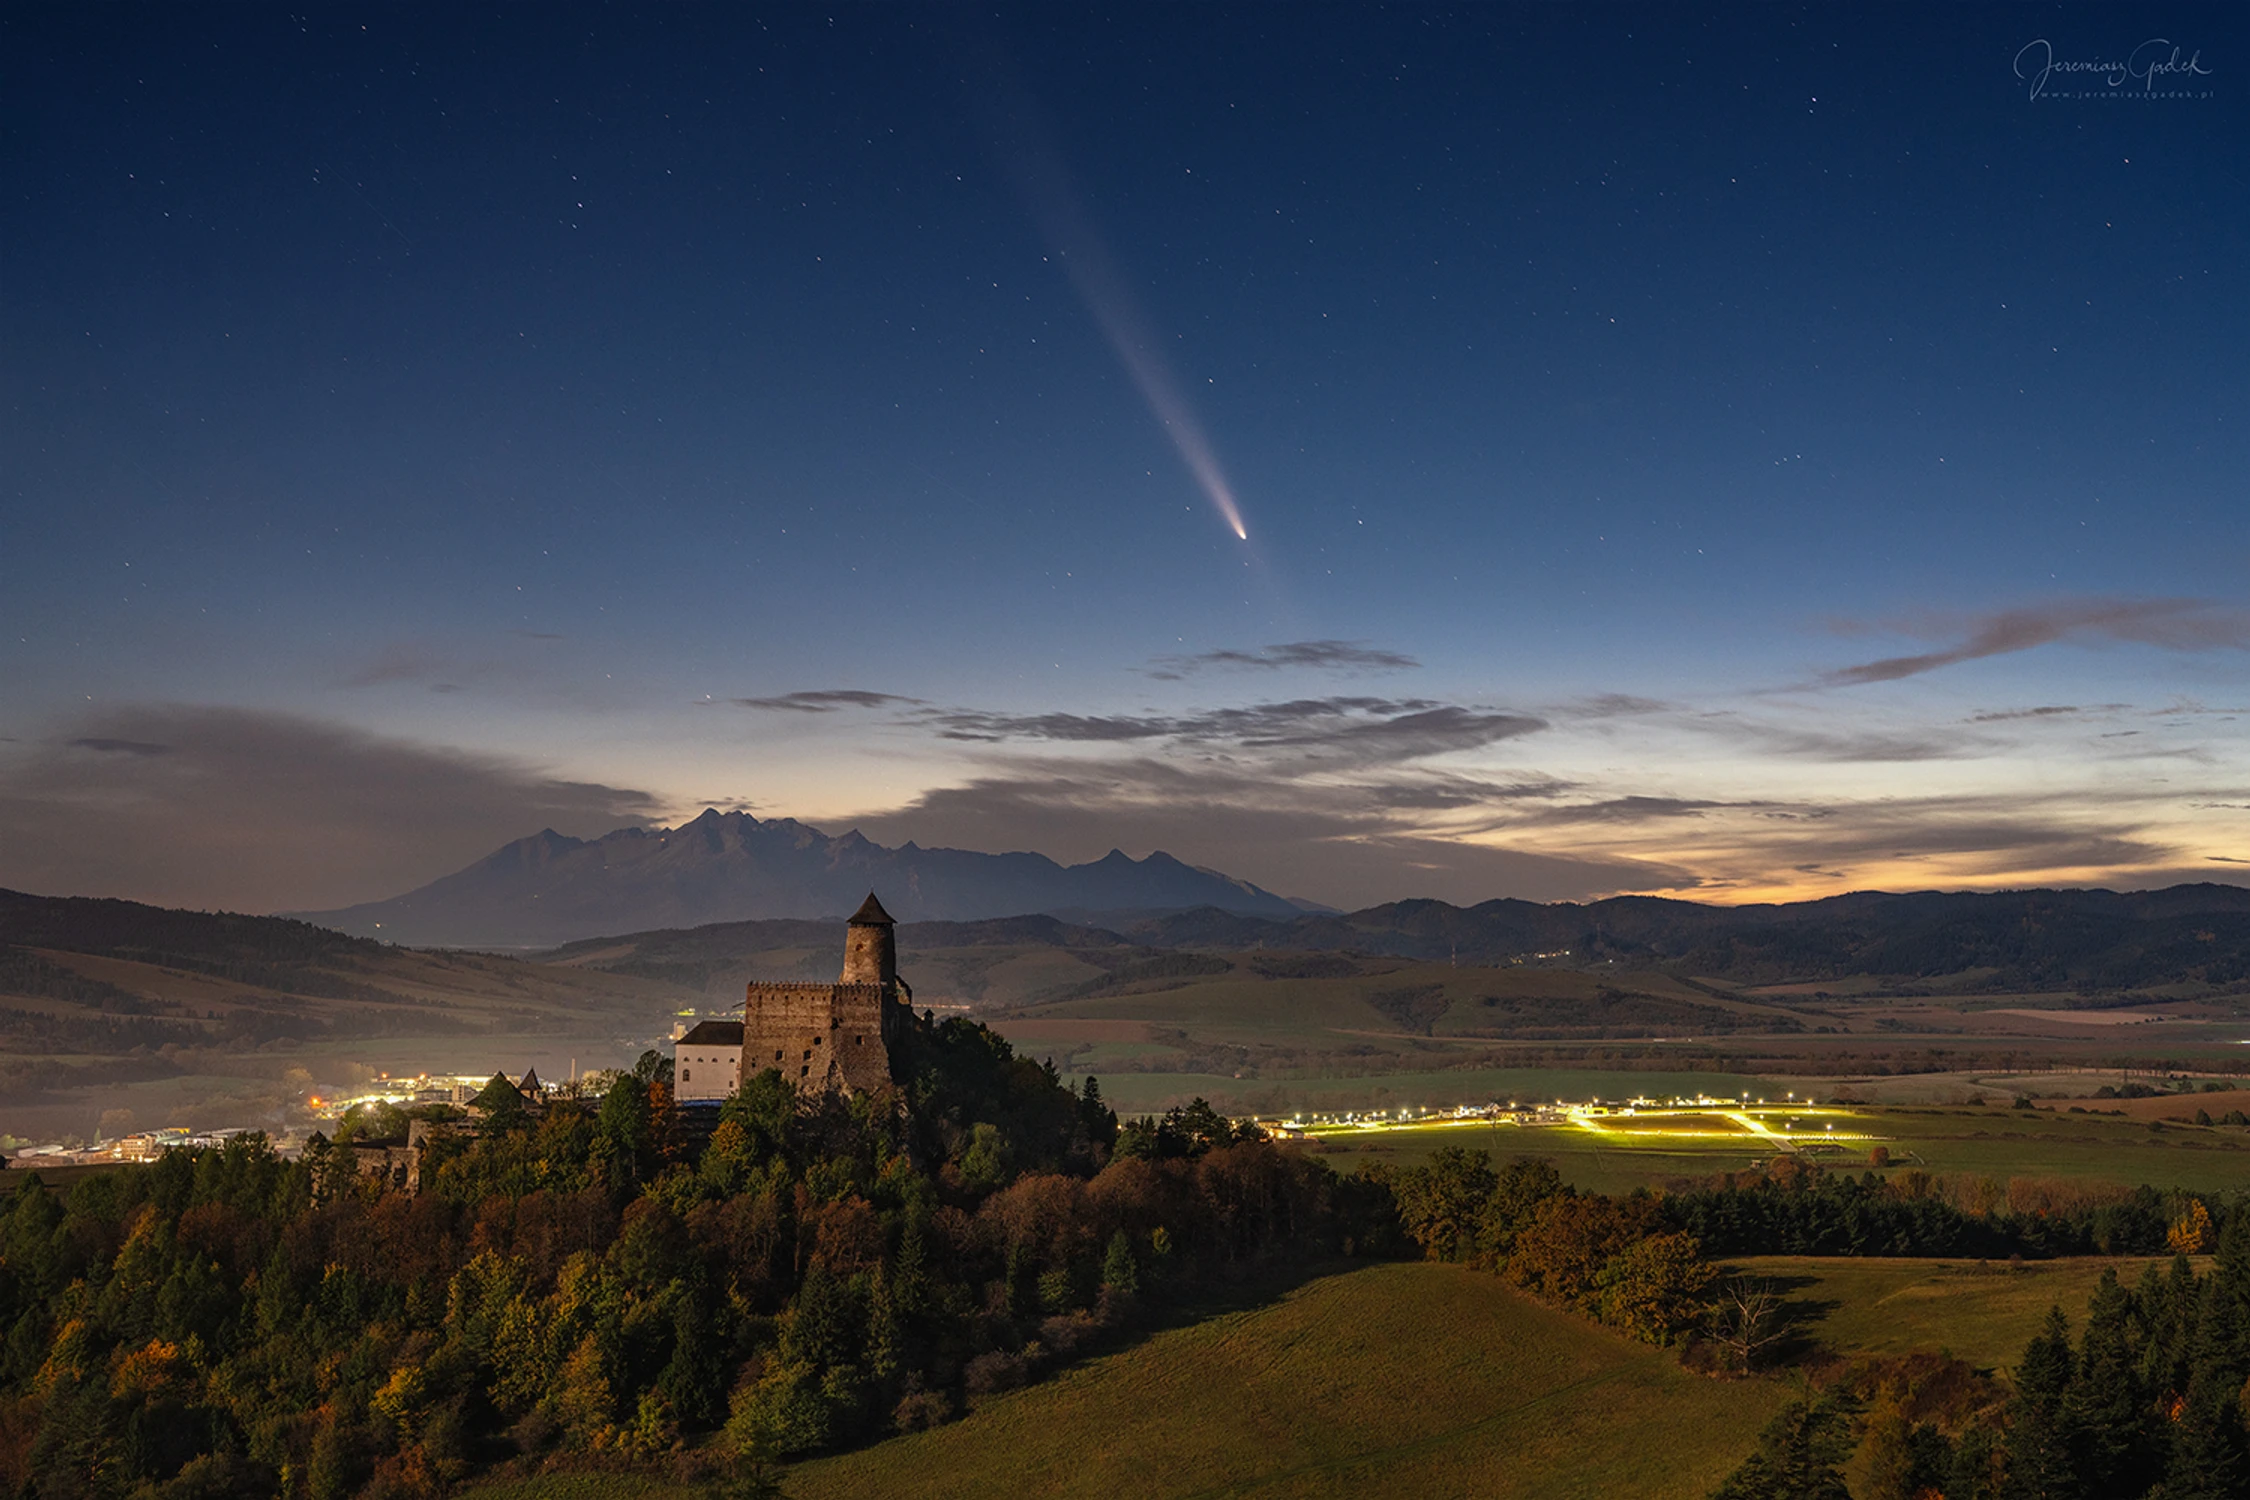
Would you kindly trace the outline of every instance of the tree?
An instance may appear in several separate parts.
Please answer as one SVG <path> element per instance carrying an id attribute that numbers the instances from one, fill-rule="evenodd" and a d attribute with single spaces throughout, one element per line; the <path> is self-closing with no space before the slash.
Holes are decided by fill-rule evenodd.
<path id="1" fill-rule="evenodd" d="M 1139 1280 L 1138 1267 L 1127 1236 L 1121 1228 L 1112 1235 L 1105 1254 L 1101 1279 L 1103 1288 L 1114 1297 L 1130 1298 L 1137 1293 Z"/>
<path id="2" fill-rule="evenodd" d="M 1919 1500 L 1932 1493 L 1943 1494 L 1950 1477 L 1954 1450 L 1934 1426 L 1912 1422 L 1897 1392 L 1887 1392 L 1869 1419 L 1862 1452 L 1867 1480 L 1861 1500 Z"/>
<path id="3" fill-rule="evenodd" d="M 619 1076 L 605 1093 L 597 1119 L 597 1131 L 614 1149 L 636 1165 L 649 1143 L 650 1114 L 647 1082 L 631 1074 Z"/>
<path id="4" fill-rule="evenodd" d="M 2168 1247 L 2176 1254 L 2193 1255 L 2206 1253 L 2216 1247 L 2216 1237 L 2209 1212 L 2200 1199 L 2190 1197 L 2167 1233 Z"/>
<path id="5" fill-rule="evenodd" d="M 1080 1119 L 1090 1141 L 1099 1148 L 1113 1148 L 1120 1132 L 1116 1114 L 1108 1105 L 1101 1092 L 1097 1079 L 1090 1074 L 1085 1081 L 1080 1098 L 1079 1113 Z"/>
<path id="6" fill-rule="evenodd" d="M 2009 1406 L 2009 1428 L 2006 1445 L 2011 1500 L 2069 1500 L 2084 1493 L 2073 1452 L 2077 1438 L 2075 1415 L 2069 1402 L 2075 1369 L 2067 1320 L 2058 1306 L 2051 1308 L 2041 1333 L 2030 1342 L 2015 1373 L 2016 1393 Z"/>
<path id="7" fill-rule="evenodd" d="M 520 1128 L 528 1122 L 528 1112 L 520 1091 L 503 1073 L 496 1074 L 470 1102 L 470 1107 L 490 1130 L 507 1131 Z"/>
<path id="8" fill-rule="evenodd" d="M 2154 1439 L 2148 1429 L 2152 1403 L 2141 1376 L 2131 1298 L 2120 1285 L 2113 1270 L 2108 1270 L 2091 1298 L 2078 1373 L 2065 1402 L 2069 1424 L 2076 1433 L 2078 1468 L 2091 1495 L 2131 1494 L 2144 1485 Z"/>
<path id="9" fill-rule="evenodd" d="M 1840 1468 L 1853 1449 L 1849 1411 L 1829 1397 L 1793 1401 L 1766 1426 L 1751 1457 L 1713 1493 L 1712 1500 L 1852 1500 Z"/>
<path id="10" fill-rule="evenodd" d="M 1516 1157 L 1501 1167 L 1477 1225 L 1477 1249 L 1481 1259 L 1495 1265 L 1504 1262 L 1513 1250 L 1516 1237 L 1544 1202 L 1569 1193 L 1553 1162 L 1543 1158 Z"/>
<path id="11" fill-rule="evenodd" d="M 1485 1151 L 1453 1146 L 1438 1148 L 1428 1164 L 1399 1172 L 1392 1185 L 1403 1229 L 1424 1249 L 1426 1257 L 1443 1261 L 1465 1260 L 1475 1253 L 1477 1228 L 1498 1181 Z"/>
<path id="12" fill-rule="evenodd" d="M 1703 1258 L 1694 1236 L 1673 1231 L 1641 1238 L 1611 1257 L 1596 1276 L 1597 1304 L 1601 1320 L 1651 1344 L 1668 1345 L 1678 1333 L 1705 1320 L 1710 1306 L 1705 1297 L 1717 1273 Z"/>
<path id="13" fill-rule="evenodd" d="M 1735 1277 L 1724 1283 L 1714 1301 L 1713 1340 L 1737 1358 L 1741 1373 L 1750 1374 L 1759 1355 L 1788 1336 L 1788 1330 L 1780 1316 L 1783 1299 L 1771 1282 L 1755 1278 Z"/>

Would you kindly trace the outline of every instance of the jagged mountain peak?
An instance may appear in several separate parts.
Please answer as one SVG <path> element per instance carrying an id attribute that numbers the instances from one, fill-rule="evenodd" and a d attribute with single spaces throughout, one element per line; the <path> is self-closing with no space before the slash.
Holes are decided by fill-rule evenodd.
<path id="1" fill-rule="evenodd" d="M 546 947 L 603 934 L 757 919 L 840 919 L 873 889 L 901 921 L 976 921 L 1040 913 L 1087 911 L 1156 914 L 1208 905 L 1239 916 L 1286 919 L 1302 908 L 1251 883 L 1188 865 L 1160 850 L 1138 861 L 1118 849 L 1091 863 L 1067 867 L 1041 854 L 879 845 L 855 829 L 834 836 L 792 819 L 759 820 L 744 812 L 708 809 L 673 828 L 622 828 L 591 842 L 544 830 L 438 881 L 389 900 L 305 916 L 333 928 L 412 945 Z"/>

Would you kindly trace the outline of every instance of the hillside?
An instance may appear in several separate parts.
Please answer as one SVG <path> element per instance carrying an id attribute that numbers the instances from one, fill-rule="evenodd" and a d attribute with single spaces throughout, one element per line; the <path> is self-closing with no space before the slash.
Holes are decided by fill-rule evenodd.
<path id="1" fill-rule="evenodd" d="M 709 811 L 676 829 L 622 829 L 590 842 L 547 830 L 509 845 L 466 869 L 392 899 L 299 917 L 354 934 L 421 946 L 545 947 L 600 935 L 751 919 L 830 919 L 851 911 L 872 888 L 900 920 L 970 921 L 1029 913 L 1152 913 L 1207 907 L 1253 916 L 1291 918 L 1305 908 L 1256 886 L 1183 863 L 1160 851 L 1136 861 L 1115 850 L 1099 861 L 1065 867 L 1043 855 L 879 846 L 852 831 L 836 838 L 791 820 L 760 821 L 746 813 Z"/>
<path id="2" fill-rule="evenodd" d="M 668 1031 L 671 1012 L 697 997 L 661 980 L 487 955 L 415 952 L 279 918 L 176 911 L 131 902 L 0 893 L 0 1134 L 40 1138 L 52 1133 L 83 1134 L 104 1115 L 130 1113 L 143 1125 L 206 1121 L 288 1127 L 303 1096 L 366 1080 L 376 1068 L 411 1072 L 566 1066 L 573 1056 L 594 1067 L 627 1060 Z"/>
<path id="3" fill-rule="evenodd" d="M 1071 1496 L 1478 1494 L 1505 1497 L 1701 1497 L 1734 1465 L 1782 1394 L 1776 1387 L 1723 1384 L 1682 1372 L 1673 1357 L 1524 1300 L 1489 1275 L 1434 1264 L 1374 1266 L 1313 1282 L 1266 1306 L 1217 1316 L 988 1405 L 959 1423 L 790 1471 L 789 1490 L 801 1500 L 861 1494 L 936 1498 L 1007 1493 Z"/>

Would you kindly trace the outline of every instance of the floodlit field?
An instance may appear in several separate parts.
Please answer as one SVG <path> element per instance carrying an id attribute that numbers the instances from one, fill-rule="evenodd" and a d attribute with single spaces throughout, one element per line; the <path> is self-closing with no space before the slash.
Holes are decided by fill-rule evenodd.
<path id="1" fill-rule="evenodd" d="M 1817 1120 L 1820 1127 L 1790 1133 L 1815 1145 L 1814 1159 L 1841 1169 L 1865 1169 L 1872 1146 L 1885 1145 L 1894 1167 L 1995 1177 L 2055 1177 L 2219 1191 L 2250 1186 L 2250 1130 L 2168 1124 L 2159 1132 L 2140 1121 L 2057 1111 L 1989 1108 L 1934 1110 L 1863 1107 L 1803 1114 L 1800 1125 Z M 1497 1160 L 1515 1156 L 1547 1157 L 1578 1187 L 1613 1192 L 1750 1167 L 1774 1154 L 1776 1142 L 1724 1114 L 1594 1120 L 1558 1125 L 1456 1125 L 1328 1132 L 1309 1146 L 1342 1171 L 1367 1158 L 1405 1166 L 1425 1160 L 1440 1146 L 1457 1145 L 1490 1151 Z M 1760 1110 L 1749 1115 L 1787 1129 L 1785 1121 Z"/>
<path id="2" fill-rule="evenodd" d="M 1495 1100 L 1622 1099 L 1640 1095 L 1656 1096 L 1777 1092 L 1789 1083 L 1734 1073 L 1671 1070 L 1651 1072 L 1563 1067 L 1535 1068 L 1438 1069 L 1426 1063 L 1405 1062 L 1402 1071 L 1355 1076 L 1296 1078 L 1278 1081 L 1228 1078 L 1207 1074 L 1161 1072 L 1103 1072 L 1098 1066 L 1079 1069 L 1098 1076 L 1103 1094 L 1123 1114 L 1156 1112 L 1199 1096 L 1236 1113 L 1444 1105 Z M 1028 1044 L 1022 1050 L 1037 1058 L 1048 1054 Z"/>

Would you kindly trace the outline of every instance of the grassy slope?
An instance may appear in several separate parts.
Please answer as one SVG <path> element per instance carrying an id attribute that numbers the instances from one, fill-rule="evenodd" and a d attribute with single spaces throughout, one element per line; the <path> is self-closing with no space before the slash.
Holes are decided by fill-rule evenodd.
<path id="1" fill-rule="evenodd" d="M 1444 1494 L 1701 1496 L 1732 1466 L 1783 1393 L 1776 1387 L 1715 1382 L 1682 1373 L 1668 1356 L 1516 1297 L 1492 1278 L 1450 1266 L 1378 1265 L 1320 1279 L 1271 1304 L 1166 1332 L 1037 1387 L 993 1401 L 957 1424 L 795 1469 L 789 1491 L 803 1500 L 870 1493 L 924 1497 L 1018 1494 L 1106 1496 Z"/>
<path id="2" fill-rule="evenodd" d="M 1779 1284 L 1808 1334 L 1837 1352 L 1894 1355 L 1917 1350 L 1941 1350 L 1985 1370 L 2012 1367 L 2051 1306 L 2060 1306 L 2078 1327 L 2089 1298 L 2105 1271 L 2113 1269 L 2128 1287 L 2137 1281 L 2148 1261 L 2134 1258 L 2074 1258 L 2015 1266 L 1959 1261 L 1768 1256 L 1743 1258 L 1726 1264 Z"/>

